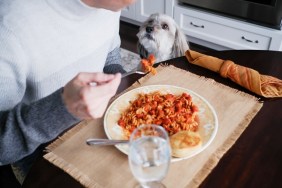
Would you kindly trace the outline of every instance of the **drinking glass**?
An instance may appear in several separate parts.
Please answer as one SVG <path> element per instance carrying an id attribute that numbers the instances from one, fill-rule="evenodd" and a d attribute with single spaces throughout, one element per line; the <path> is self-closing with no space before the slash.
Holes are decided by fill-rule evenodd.
<path id="1" fill-rule="evenodd" d="M 152 124 L 147 125 L 142 125 L 136 128 L 133 132 L 130 137 L 129 160 L 130 168 L 134 176 L 140 184 L 136 187 L 147 188 L 154 188 L 165 187 L 161 182 L 166 175 L 168 171 L 170 163 L 171 157 L 171 152 L 168 135 L 164 128 L 160 126 Z"/>

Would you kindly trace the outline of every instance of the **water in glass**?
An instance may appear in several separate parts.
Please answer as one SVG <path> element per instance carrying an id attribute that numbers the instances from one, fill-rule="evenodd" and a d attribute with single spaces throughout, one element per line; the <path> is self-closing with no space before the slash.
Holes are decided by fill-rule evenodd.
<path id="1" fill-rule="evenodd" d="M 140 187 L 166 187 L 160 182 L 166 175 L 169 168 L 170 160 L 170 148 L 167 134 L 163 128 L 159 126 L 154 126 L 153 131 L 134 131 L 131 139 L 129 155 L 129 161 L 131 170 L 134 176 L 140 183 Z M 145 127 L 138 127 L 139 130 Z M 158 134 L 154 134 L 158 132 Z"/>

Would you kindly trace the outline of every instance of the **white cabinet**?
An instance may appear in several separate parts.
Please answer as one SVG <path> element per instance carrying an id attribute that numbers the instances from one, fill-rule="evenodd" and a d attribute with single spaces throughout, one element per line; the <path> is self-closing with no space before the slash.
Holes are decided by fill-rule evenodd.
<path id="1" fill-rule="evenodd" d="M 125 8 L 121 11 L 121 16 L 128 18 L 134 18 L 135 16 L 135 5 L 134 4 Z"/>
<path id="2" fill-rule="evenodd" d="M 161 13 L 166 14 L 172 17 L 173 15 L 173 8 L 174 0 L 137 0 L 135 3 L 121 11 L 121 18 L 122 20 L 139 24 L 145 21 L 151 14 L 156 13 Z"/>
<path id="3" fill-rule="evenodd" d="M 197 9 L 192 8 L 185 6 L 186 7 L 175 4 L 174 9 L 174 18 L 186 35 L 189 41 L 197 44 L 218 50 L 233 49 L 243 49 L 266 50 L 273 50 L 282 51 L 282 31 L 264 27 L 249 23 L 225 17 L 210 13 Z"/>

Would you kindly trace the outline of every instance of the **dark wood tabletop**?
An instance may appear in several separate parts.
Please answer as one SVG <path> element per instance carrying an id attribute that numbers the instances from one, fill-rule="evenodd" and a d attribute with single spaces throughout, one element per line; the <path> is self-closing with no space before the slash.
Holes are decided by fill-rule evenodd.
<path id="1" fill-rule="evenodd" d="M 218 164 L 201 184 L 200 188 L 223 187 L 249 187 L 261 187 L 282 187 L 282 99 L 269 99 L 261 98 L 260 100 L 264 103 L 263 107 L 254 118 L 246 129 L 231 148 L 220 160 Z M 236 63 L 242 65 L 252 68 L 258 71 L 262 74 L 271 75 L 276 77 L 282 80 L 282 52 L 269 51 L 231 50 L 229 51 L 213 51 L 205 53 L 219 58 L 232 60 Z M 43 158 L 39 157 L 24 182 L 23 187 L 42 188 L 52 188 L 57 187 L 78 188 L 83 187 L 82 185 L 66 173 Z M 222 78 L 218 74 L 197 66 L 188 63 L 185 57 L 178 57 L 164 62 L 208 78 L 211 78 L 219 82 L 229 86 L 254 95 L 250 92 L 239 86 L 227 79 Z M 127 88 L 142 76 L 135 74 L 124 78 L 123 78 L 119 88 L 118 93 Z"/>

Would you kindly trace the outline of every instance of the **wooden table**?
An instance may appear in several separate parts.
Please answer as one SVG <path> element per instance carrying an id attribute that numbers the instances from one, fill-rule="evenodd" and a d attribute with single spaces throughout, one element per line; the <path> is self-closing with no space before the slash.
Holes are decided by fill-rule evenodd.
<path id="1" fill-rule="evenodd" d="M 221 159 L 219 163 L 201 185 L 202 188 L 219 187 L 261 187 L 282 187 L 282 99 L 261 99 L 264 103 L 263 107 L 250 123 L 250 124 L 232 147 Z M 282 80 L 282 52 L 268 51 L 247 51 L 249 50 L 239 51 L 230 51 L 218 51 L 208 52 L 208 54 L 224 59 L 229 59 L 239 64 L 255 69 L 261 73 L 274 76 Z M 60 169 L 53 165 L 43 158 L 41 156 L 36 162 L 24 182 L 23 187 L 42 188 L 64 187 L 71 188 L 78 188 L 83 186 Z M 207 77 L 234 88 L 250 93 L 246 90 L 228 80 L 221 77 L 218 74 L 197 66 L 188 63 L 185 57 L 180 57 L 166 62 L 182 69 Z M 141 75 L 134 74 L 123 79 L 118 91 L 121 92 L 141 77 Z"/>

